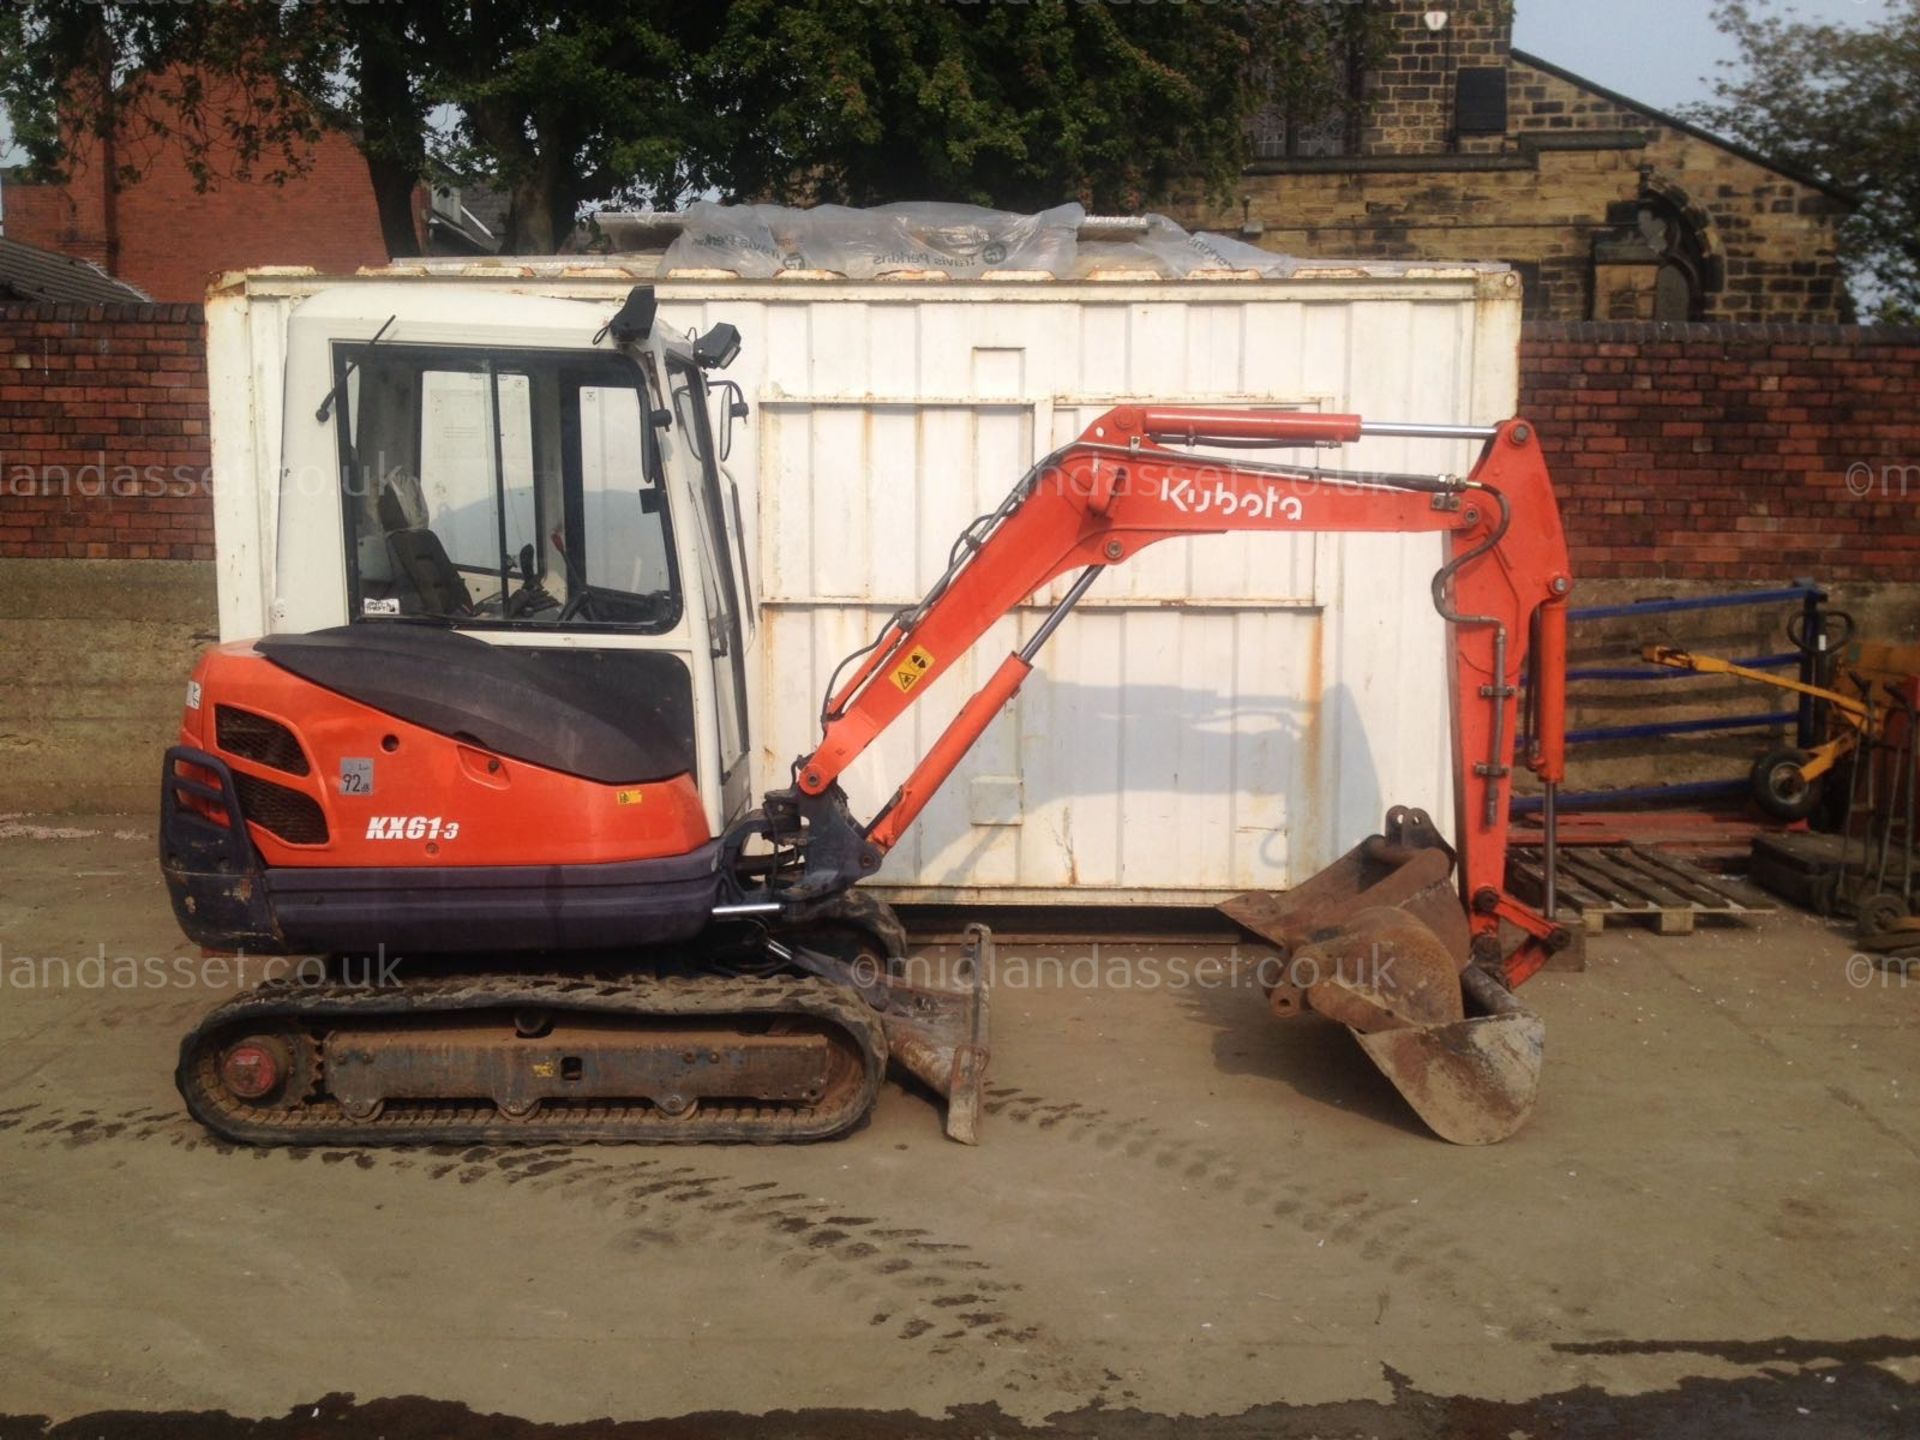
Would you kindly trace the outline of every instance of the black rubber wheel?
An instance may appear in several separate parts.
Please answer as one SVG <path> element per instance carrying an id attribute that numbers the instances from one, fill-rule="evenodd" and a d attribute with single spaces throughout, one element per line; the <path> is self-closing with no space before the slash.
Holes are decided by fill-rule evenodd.
<path id="1" fill-rule="evenodd" d="M 1808 782 L 1802 768 L 1812 757 L 1806 752 L 1796 748 L 1784 748 L 1764 754 L 1754 765 L 1750 777 L 1753 798 L 1759 807 L 1770 816 L 1785 821 L 1798 821 L 1806 818 L 1818 806 L 1823 787 L 1819 780 Z"/>

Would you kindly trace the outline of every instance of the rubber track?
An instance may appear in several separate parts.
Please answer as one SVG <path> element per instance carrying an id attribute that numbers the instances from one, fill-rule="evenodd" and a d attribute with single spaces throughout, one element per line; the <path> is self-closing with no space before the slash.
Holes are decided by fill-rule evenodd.
<path id="1" fill-rule="evenodd" d="M 872 1010 L 850 990 L 810 977 L 585 980 L 580 978 L 507 976 L 416 983 L 386 988 L 270 982 L 212 1009 L 182 1041 L 176 1082 L 193 1117 L 221 1136 L 245 1144 L 318 1144 L 761 1143 L 802 1142 L 831 1138 L 853 1127 L 871 1108 L 887 1063 L 886 1039 Z M 391 1019 L 521 1007 L 572 1015 L 734 1019 L 741 1016 L 796 1015 L 824 1023 L 849 1039 L 865 1062 L 859 1082 L 843 1085 L 839 1099 L 808 1105 L 703 1103 L 677 1119 L 643 1102 L 606 1102 L 561 1108 L 546 1104 L 525 1119 L 506 1118 L 488 1100 L 391 1104 L 373 1121 L 351 1119 L 326 1095 L 284 1111 L 252 1106 L 228 1096 L 216 1076 L 221 1039 L 240 1026 L 287 1023 L 324 1030 Z"/>

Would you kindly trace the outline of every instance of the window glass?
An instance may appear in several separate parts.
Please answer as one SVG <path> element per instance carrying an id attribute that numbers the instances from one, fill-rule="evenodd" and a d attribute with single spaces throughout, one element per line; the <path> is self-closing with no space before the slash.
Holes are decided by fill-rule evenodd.
<path id="1" fill-rule="evenodd" d="M 638 594 L 660 589 L 670 576 L 665 531 L 659 520 L 664 496 L 642 462 L 645 451 L 640 393 L 635 389 L 583 385 L 579 392 L 581 440 L 582 507 L 587 571 L 609 585 Z"/>
<path id="2" fill-rule="evenodd" d="M 748 731 L 744 641 L 726 509 L 723 504 L 708 417 L 708 394 L 700 371 L 678 360 L 670 365 L 669 386 L 673 396 L 676 421 L 669 443 L 684 445 L 698 472 L 697 501 L 693 519 L 700 539 L 699 552 L 719 714 L 722 770 L 744 784 L 745 770 L 735 766 L 744 755 Z"/>
<path id="3" fill-rule="evenodd" d="M 681 599 L 657 443 L 646 431 L 643 375 L 623 357 L 568 353 L 508 355 L 463 349 L 379 347 L 345 350 L 336 363 L 355 365 L 340 414 L 349 570 L 355 619 L 431 617 L 468 625 L 621 626 L 659 634 L 679 623 Z"/>
<path id="4" fill-rule="evenodd" d="M 505 554 L 510 576 L 522 546 L 538 538 L 530 381 L 524 374 L 423 371 L 419 474 L 427 512 L 426 520 L 459 568 L 497 578 Z M 500 484 L 495 482 L 495 431 L 499 439 Z"/>

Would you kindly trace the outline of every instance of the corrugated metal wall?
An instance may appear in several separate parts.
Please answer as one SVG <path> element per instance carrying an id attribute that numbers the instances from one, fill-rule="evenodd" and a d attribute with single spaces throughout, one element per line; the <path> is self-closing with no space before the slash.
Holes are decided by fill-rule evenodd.
<path id="1" fill-rule="evenodd" d="M 723 318 L 741 326 L 746 348 L 732 372 L 756 407 L 730 461 L 747 501 L 764 623 L 757 696 L 759 785 L 785 783 L 790 761 L 813 744 L 821 693 L 833 666 L 936 578 L 962 525 L 995 505 L 1024 470 L 1111 405 L 1128 401 L 1281 403 L 1389 418 L 1479 423 L 1506 417 L 1514 403 L 1519 300 L 1491 276 L 1471 281 L 1178 287 L 1101 284 L 1010 287 L 735 287 L 697 302 L 663 286 L 665 320 L 698 327 Z M 1205 899 L 1245 887 L 1291 885 L 1376 828 L 1388 803 L 1410 803 L 1450 816 L 1443 632 L 1427 593 L 1441 550 L 1437 538 L 1267 536 L 1171 541 L 1103 580 L 1046 651 L 1038 671 L 889 860 L 881 879 L 910 898 L 1148 902 Z M 1041 618 L 1039 605 L 1005 621 L 847 775 L 856 814 L 874 812 L 971 691 Z M 1471 450 L 1447 443 L 1370 441 L 1327 457 L 1340 467 L 1465 470 Z"/>

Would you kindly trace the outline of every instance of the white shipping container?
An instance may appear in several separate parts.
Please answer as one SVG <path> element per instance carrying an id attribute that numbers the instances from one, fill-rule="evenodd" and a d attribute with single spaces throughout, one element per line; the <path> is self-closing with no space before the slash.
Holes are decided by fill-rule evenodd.
<path id="1" fill-rule="evenodd" d="M 659 279 L 662 322 L 698 331 L 721 319 L 740 327 L 744 350 L 729 372 L 755 408 L 728 462 L 742 490 L 762 640 L 752 691 L 756 791 L 787 783 L 791 761 L 815 743 L 821 695 L 833 667 L 936 579 L 963 524 L 995 506 L 1025 470 L 1112 405 L 1129 402 L 1239 404 L 1357 412 L 1371 419 L 1486 425 L 1511 416 L 1517 401 L 1518 277 L 1490 266 L 1375 275 L 1354 267 L 1284 280 L 975 282 Z M 878 881 L 901 900 L 1180 904 L 1298 883 L 1378 826 L 1389 803 L 1452 816 L 1444 633 L 1428 591 L 1443 550 L 1440 537 L 1267 535 L 1169 541 L 1102 579 L 1043 653 L 1038 670 L 889 859 Z M 484 318 L 491 295 L 528 294 L 593 302 L 581 343 L 653 267 L 637 263 L 500 265 L 329 280 L 302 272 L 257 271 L 221 282 L 208 305 L 222 635 L 232 640 L 273 625 L 276 487 L 289 318 L 305 298 L 337 284 L 446 288 Z M 1048 595 L 1003 622 L 847 774 L 855 814 L 873 814 L 973 689 L 1044 615 Z M 1476 454 L 1468 442 L 1371 439 L 1314 458 L 1342 468 L 1465 472 Z"/>

